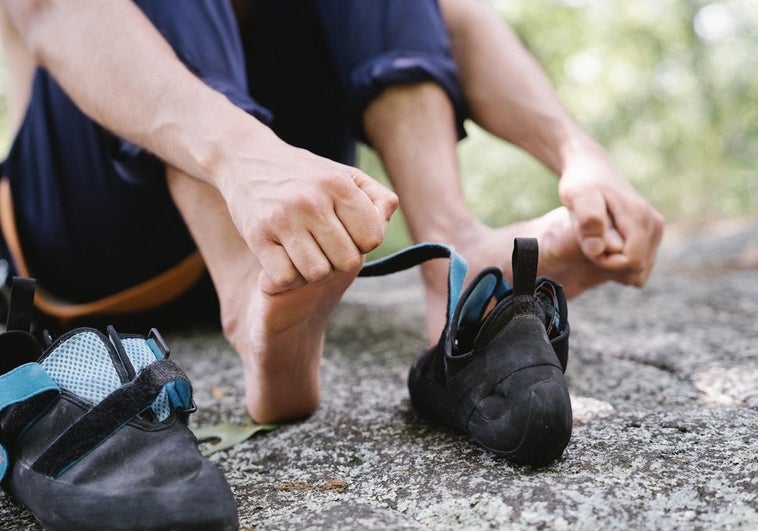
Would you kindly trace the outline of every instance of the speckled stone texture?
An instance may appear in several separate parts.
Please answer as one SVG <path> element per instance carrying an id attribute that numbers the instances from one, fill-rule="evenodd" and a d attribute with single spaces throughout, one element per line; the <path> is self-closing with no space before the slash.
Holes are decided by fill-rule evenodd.
<path id="1" fill-rule="evenodd" d="M 574 435 L 562 459 L 542 469 L 515 466 L 478 448 L 465 435 L 421 421 L 410 407 L 405 381 L 411 360 L 423 346 L 423 305 L 417 272 L 379 279 L 360 279 L 349 290 L 330 327 L 323 365 L 323 396 L 321 408 L 307 420 L 278 428 L 211 457 L 225 472 L 238 500 L 242 529 L 726 529 L 757 529 L 758 521 L 758 220 L 728 224 L 692 235 L 667 234 L 654 275 L 643 290 L 607 284 L 570 302 L 571 350 L 567 375 L 574 403 Z M 244 420 L 238 360 L 217 329 L 166 330 L 173 357 L 193 379 L 199 410 L 192 425 Z M 0 497 L 0 528 L 11 530 L 35 528 L 33 517 L 6 497 Z"/>

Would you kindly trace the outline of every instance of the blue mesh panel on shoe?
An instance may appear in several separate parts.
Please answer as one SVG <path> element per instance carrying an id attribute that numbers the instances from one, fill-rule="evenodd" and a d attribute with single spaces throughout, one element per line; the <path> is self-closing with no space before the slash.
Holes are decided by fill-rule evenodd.
<path id="1" fill-rule="evenodd" d="M 122 340 L 122 344 L 137 374 L 148 365 L 155 362 L 157 359 L 155 354 L 149 347 L 144 339 L 138 338 L 127 338 Z M 170 403 L 166 388 L 164 388 L 153 403 L 152 408 L 159 421 L 165 420 L 171 414 Z"/>
<path id="2" fill-rule="evenodd" d="M 103 339 L 93 332 L 83 331 L 63 341 L 41 362 L 42 366 L 59 386 L 94 404 L 98 403 L 122 384 L 115 369 L 107 346 L 103 343 Z"/>

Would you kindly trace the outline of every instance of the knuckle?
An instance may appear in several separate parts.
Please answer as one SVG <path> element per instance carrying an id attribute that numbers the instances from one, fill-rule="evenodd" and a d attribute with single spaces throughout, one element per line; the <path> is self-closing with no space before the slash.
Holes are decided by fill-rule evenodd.
<path id="1" fill-rule="evenodd" d="M 351 179 L 344 176 L 334 176 L 329 181 L 329 185 L 330 187 L 329 192 L 332 199 L 345 200 L 355 200 L 356 193 L 359 189 L 355 182 Z"/>
<path id="2" fill-rule="evenodd" d="M 363 263 L 363 259 L 361 255 L 357 253 L 352 253 L 351 255 L 343 259 L 337 266 L 337 270 L 343 272 L 351 272 L 356 270 L 360 268 Z"/>
<path id="3" fill-rule="evenodd" d="M 317 192 L 313 193 L 303 193 L 294 198 L 292 207 L 300 214 L 304 215 L 308 220 L 325 220 L 328 216 L 328 209 L 322 198 L 321 194 Z"/>
<path id="4" fill-rule="evenodd" d="M 359 241 L 355 242 L 359 250 L 363 253 L 367 253 L 375 249 L 382 243 L 383 239 L 382 235 L 381 230 L 371 230 L 366 233 Z"/>
<path id="5" fill-rule="evenodd" d="M 395 210 L 399 207 L 399 199 L 398 195 L 393 192 L 388 192 L 387 197 L 385 200 L 388 208 L 391 212 Z"/>
<path id="6" fill-rule="evenodd" d="M 275 232 L 291 229 L 291 215 L 288 209 L 283 204 L 276 204 L 270 206 L 264 217 L 264 222 L 269 229 Z"/>
<path id="7" fill-rule="evenodd" d="M 344 175 L 338 172 L 328 171 L 330 172 L 321 173 L 318 178 L 320 186 L 325 186 L 330 188 L 336 191 L 347 187 L 347 184 L 353 181 Z"/>
<path id="8" fill-rule="evenodd" d="M 624 284 L 640 288 L 644 286 L 649 275 L 649 268 L 644 267 L 638 263 L 630 265 L 630 266 L 623 275 L 623 279 L 622 281 Z"/>
<path id="9" fill-rule="evenodd" d="M 266 248 L 271 243 L 268 234 L 261 227 L 257 227 L 247 231 L 247 237 L 245 238 L 251 248 L 257 250 L 259 255 L 261 250 Z"/>
<path id="10" fill-rule="evenodd" d="M 299 274 L 294 269 L 288 268 L 282 268 L 280 267 L 268 275 L 273 284 L 278 288 L 285 288 L 293 284 L 298 280 Z"/>
<path id="11" fill-rule="evenodd" d="M 332 270 L 331 266 L 326 263 L 319 263 L 311 266 L 302 274 L 303 278 L 309 283 L 316 283 L 324 280 L 331 274 Z"/>
<path id="12" fill-rule="evenodd" d="M 559 194 L 562 202 L 568 206 L 572 205 L 575 200 L 581 195 L 581 191 L 579 187 L 567 185 L 563 181 L 559 187 Z"/>
<path id="13" fill-rule="evenodd" d="M 293 206 L 298 209 L 308 211 L 316 210 L 319 206 L 315 194 L 307 193 L 301 193 L 293 198 Z"/>

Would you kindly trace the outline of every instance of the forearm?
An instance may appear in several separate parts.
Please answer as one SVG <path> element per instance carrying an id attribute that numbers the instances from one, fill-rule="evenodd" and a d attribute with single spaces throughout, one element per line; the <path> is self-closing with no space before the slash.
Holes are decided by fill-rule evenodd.
<path id="1" fill-rule="evenodd" d="M 560 174 L 568 157 L 577 150 L 598 149 L 597 144 L 585 134 L 559 102 L 552 86 L 539 65 L 523 45 L 518 37 L 500 18 L 487 3 L 479 0 L 441 0 L 440 4 L 450 33 L 454 57 L 460 72 L 461 83 L 473 120 L 492 133 L 528 151 L 551 169 Z"/>
<path id="2" fill-rule="evenodd" d="M 95 121 L 116 134 L 149 150 L 170 164 L 195 177 L 218 186 L 218 161 L 224 159 L 223 152 L 239 142 L 273 137 L 269 130 L 201 81 L 180 62 L 169 45 L 135 5 L 127 1 L 101 1 L 69 0 L 59 2 L 8 0 L 5 5 L 15 25 L 37 63 L 50 72 L 81 110 Z"/>

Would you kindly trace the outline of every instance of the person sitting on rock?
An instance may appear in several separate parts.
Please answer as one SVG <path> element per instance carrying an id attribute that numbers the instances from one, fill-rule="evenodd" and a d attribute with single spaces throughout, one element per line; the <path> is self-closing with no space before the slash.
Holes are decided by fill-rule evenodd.
<path id="1" fill-rule="evenodd" d="M 475 0 L 389 0 L 366 2 L 355 0 L 200 1 L 179 3 L 144 0 L 99 2 L 6 0 L 2 5 L 2 32 L 8 76 L 9 123 L 15 140 L 3 168 L 5 256 L 34 276 L 47 293 L 82 304 L 111 296 L 162 275 L 198 251 L 216 290 L 224 334 L 242 359 L 248 413 L 259 422 L 281 421 L 311 414 L 320 400 L 319 366 L 328 318 L 360 270 L 367 253 L 379 246 L 399 200 L 413 241 L 436 241 L 454 246 L 475 271 L 494 264 L 509 278 L 514 236 L 534 236 L 540 240 L 540 273 L 556 279 L 571 297 L 608 280 L 641 287 L 651 271 L 662 232 L 662 216 L 633 189 L 606 152 L 564 111 L 542 71 L 514 34 L 485 3 Z M 533 155 L 557 174 L 562 207 L 537 218 L 494 229 L 481 224 L 464 201 L 456 151 L 466 118 Z M 446 288 L 444 266 L 431 262 L 423 267 L 428 336 L 435 342 L 444 323 Z M 353 166 L 356 141 L 365 141 L 378 152 L 392 182 L 394 193 Z M 10 234 L 6 217 L 12 205 L 15 234 Z"/>

